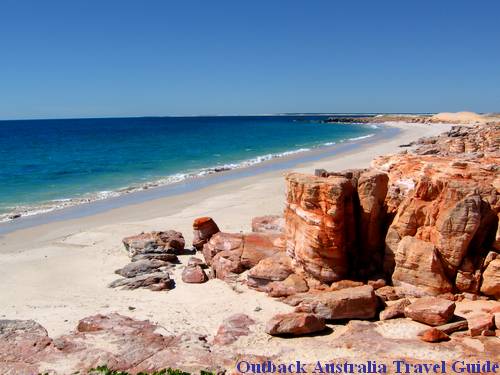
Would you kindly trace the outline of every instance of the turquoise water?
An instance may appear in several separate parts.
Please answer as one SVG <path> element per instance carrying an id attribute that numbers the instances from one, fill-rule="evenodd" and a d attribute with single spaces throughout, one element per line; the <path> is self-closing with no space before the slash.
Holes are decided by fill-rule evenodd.
<path id="1" fill-rule="evenodd" d="M 371 125 L 334 124 L 322 123 L 323 116 L 239 116 L 235 117 L 178 117 L 83 119 L 8 121 L 0 121 L 0 219 L 15 211 L 25 214 L 50 210 L 57 207 L 114 196 L 127 191 L 176 182 L 188 178 L 251 165 L 274 158 L 356 138 L 366 137 L 377 132 L 377 128 Z"/>

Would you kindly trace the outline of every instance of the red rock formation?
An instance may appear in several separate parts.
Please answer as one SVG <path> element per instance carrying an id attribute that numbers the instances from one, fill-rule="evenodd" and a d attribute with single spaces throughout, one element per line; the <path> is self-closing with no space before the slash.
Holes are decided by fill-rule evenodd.
<path id="1" fill-rule="evenodd" d="M 350 224 L 353 219 L 353 198 L 354 190 L 351 182 L 348 178 L 335 176 L 324 178 L 295 173 L 291 173 L 286 176 L 287 186 L 287 202 L 285 211 L 287 252 L 309 274 L 321 281 L 329 283 L 344 278 L 348 271 L 348 245 L 354 240 L 352 231 L 354 228 Z"/>
<path id="2" fill-rule="evenodd" d="M 437 295 L 452 291 L 452 286 L 446 276 L 442 265 L 435 248 L 431 243 L 420 240 L 406 235 L 399 243 L 395 256 L 395 260 L 396 266 L 392 278 L 393 284 L 400 287 L 407 294 L 416 296 L 427 295 Z"/>

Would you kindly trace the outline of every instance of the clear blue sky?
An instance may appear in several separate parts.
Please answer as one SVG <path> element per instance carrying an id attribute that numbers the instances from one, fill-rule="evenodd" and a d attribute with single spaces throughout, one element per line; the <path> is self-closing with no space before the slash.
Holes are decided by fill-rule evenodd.
<path id="1" fill-rule="evenodd" d="M 500 0 L 395 0 L 391 1 L 277 0 L 143 0 L 1 0 L 0 5 L 0 119 L 148 115 L 221 114 L 252 114 L 291 112 L 420 112 L 470 110 L 483 112 L 500 111 Z"/>

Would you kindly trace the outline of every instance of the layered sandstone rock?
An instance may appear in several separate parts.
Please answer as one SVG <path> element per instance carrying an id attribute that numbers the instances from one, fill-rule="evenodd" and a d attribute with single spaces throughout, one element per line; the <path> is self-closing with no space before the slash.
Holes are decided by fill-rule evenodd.
<path id="1" fill-rule="evenodd" d="M 309 274 L 321 281 L 329 283 L 344 278 L 348 271 L 348 253 L 349 245 L 354 241 L 353 210 L 353 202 L 354 188 L 350 180 L 344 177 L 335 176 L 324 178 L 295 173 L 291 173 L 286 176 L 287 186 L 287 203 L 285 211 L 287 247 L 287 252 Z"/>
<path id="2" fill-rule="evenodd" d="M 452 286 L 446 276 L 442 265 L 435 248 L 431 243 L 420 240 L 406 235 L 399 243 L 396 253 L 395 261 L 396 265 L 392 277 L 393 284 L 402 288 L 408 294 L 417 296 L 426 295 L 437 295 L 452 291 Z"/>

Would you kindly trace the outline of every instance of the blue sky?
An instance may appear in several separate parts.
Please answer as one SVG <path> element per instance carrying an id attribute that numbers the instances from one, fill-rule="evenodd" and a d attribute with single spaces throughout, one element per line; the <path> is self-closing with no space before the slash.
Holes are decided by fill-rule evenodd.
<path id="1" fill-rule="evenodd" d="M 115 116 L 214 114 L 251 114 L 297 112 L 423 112 L 469 110 L 484 112 L 500 111 L 500 0 L 402 0 L 392 1 L 276 0 L 228 1 L 158 0 L 137 1 L 119 0 L 1 0 L 0 8 L 0 119 Z"/>

